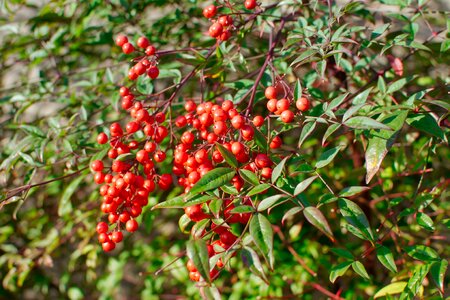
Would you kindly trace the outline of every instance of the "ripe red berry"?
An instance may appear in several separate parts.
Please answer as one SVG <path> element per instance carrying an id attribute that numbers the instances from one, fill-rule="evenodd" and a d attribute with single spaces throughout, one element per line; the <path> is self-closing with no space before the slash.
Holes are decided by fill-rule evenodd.
<path id="1" fill-rule="evenodd" d="M 149 45 L 150 44 L 148 39 L 146 37 L 142 36 L 143 37 L 139 37 L 139 40 L 138 38 L 136 45 L 137 43 L 137 46 L 143 49 L 147 48 Z"/>
<path id="2" fill-rule="evenodd" d="M 123 239 L 123 235 L 121 231 L 114 231 L 111 235 L 111 239 L 114 243 L 118 243 L 122 241 Z"/>
<path id="3" fill-rule="evenodd" d="M 303 112 L 307 111 L 310 107 L 310 103 L 308 99 L 306 97 L 302 97 L 296 101 L 296 106 L 299 111 Z"/>
<path id="4" fill-rule="evenodd" d="M 154 46 L 150 45 L 151 46 L 146 47 L 145 53 L 148 57 L 149 56 L 155 55 L 156 51 L 156 48 Z"/>
<path id="5" fill-rule="evenodd" d="M 191 100 L 187 100 L 189 101 L 186 101 L 185 106 L 184 106 L 186 111 L 188 112 L 192 112 L 195 111 L 196 107 L 197 107 L 194 101 Z"/>
<path id="6" fill-rule="evenodd" d="M 253 119 L 253 123 L 255 127 L 261 127 L 264 123 L 264 119 L 263 117 L 258 115 L 259 116 L 255 116 Z"/>
<path id="7" fill-rule="evenodd" d="M 175 125 L 180 128 L 185 127 L 187 124 L 187 120 L 185 116 L 178 116 L 175 121 Z"/>
<path id="8" fill-rule="evenodd" d="M 117 46 L 121 47 L 128 42 L 128 38 L 124 35 L 119 35 L 118 37 L 117 35 L 115 42 Z"/>
<path id="9" fill-rule="evenodd" d="M 290 103 L 288 99 L 282 98 L 284 99 L 281 99 L 277 101 L 277 105 L 276 106 L 278 111 L 282 112 L 288 110 L 290 105 Z"/>
<path id="10" fill-rule="evenodd" d="M 105 252 L 109 252 L 115 249 L 115 243 L 111 241 L 107 241 L 103 243 L 102 242 L 102 247 Z"/>
<path id="11" fill-rule="evenodd" d="M 136 220 L 132 219 L 131 219 L 127 221 L 125 227 L 128 232 L 135 232 L 138 228 L 138 224 Z"/>
<path id="12" fill-rule="evenodd" d="M 220 23 L 216 22 L 217 23 L 212 24 L 209 29 L 209 34 L 210 36 L 215 38 L 219 36 L 222 32 L 223 31 L 223 27 Z"/>
<path id="13" fill-rule="evenodd" d="M 267 103 L 267 109 L 271 112 L 275 112 L 277 109 L 277 104 L 278 100 L 274 98 L 272 99 L 270 99 Z"/>
<path id="14" fill-rule="evenodd" d="M 239 115 L 235 115 L 231 120 L 231 125 L 236 129 L 240 129 L 245 124 L 245 120 L 243 116 Z"/>
<path id="15" fill-rule="evenodd" d="M 136 154 L 136 160 L 142 164 L 146 163 L 149 159 L 149 155 L 147 151 L 143 150 L 139 150 Z"/>
<path id="16" fill-rule="evenodd" d="M 103 162 L 99 160 L 96 160 L 91 163 L 91 168 L 93 171 L 97 171 L 98 172 L 102 171 L 104 167 Z"/>
<path id="17" fill-rule="evenodd" d="M 128 43 L 123 44 L 122 49 L 123 53 L 127 54 L 131 54 L 135 50 L 133 45 L 132 44 L 127 42 Z"/>
<path id="18" fill-rule="evenodd" d="M 108 231 L 108 226 L 106 222 L 99 222 L 96 227 L 96 230 L 98 234 L 105 233 Z"/>
<path id="19" fill-rule="evenodd" d="M 204 213 L 202 209 L 200 204 L 198 204 L 196 205 L 190 206 L 185 208 L 185 213 L 188 217 L 190 219 L 195 222 L 198 222 L 208 217 L 208 215 Z"/>
<path id="20" fill-rule="evenodd" d="M 203 14 L 205 18 L 211 18 L 215 16 L 217 12 L 217 10 L 216 6 L 212 5 L 209 5 L 203 9 Z"/>
<path id="21" fill-rule="evenodd" d="M 169 174 L 162 174 L 158 182 L 158 186 L 162 189 L 165 190 L 169 189 L 172 183 L 172 176 Z"/>
<path id="22" fill-rule="evenodd" d="M 228 15 L 222 15 L 222 16 L 218 18 L 218 22 L 223 26 L 228 26 L 232 25 L 233 21 L 232 17 Z"/>
<path id="23" fill-rule="evenodd" d="M 189 259 L 186 266 L 189 272 L 197 272 L 197 269 L 194 264 L 192 260 Z"/>
<path id="24" fill-rule="evenodd" d="M 272 162 L 269 157 L 265 154 L 259 153 L 255 158 L 255 162 L 258 168 L 262 168 L 269 167 L 272 165 Z"/>
<path id="25" fill-rule="evenodd" d="M 280 137 L 279 136 L 275 136 L 272 141 L 271 141 L 269 146 L 270 146 L 271 149 L 275 149 L 279 148 L 282 144 L 282 141 Z"/>
<path id="26" fill-rule="evenodd" d="M 100 144 L 106 144 L 108 141 L 108 136 L 104 133 L 103 132 L 101 133 L 97 136 L 97 143 Z"/>
<path id="27" fill-rule="evenodd" d="M 294 114 L 293 112 L 289 110 L 286 110 L 281 113 L 281 118 L 282 122 L 287 123 L 291 123 L 294 119 Z"/>
<path id="28" fill-rule="evenodd" d="M 159 69 L 155 66 L 153 66 L 148 69 L 147 74 L 151 79 L 156 79 L 159 75 Z"/>
<path id="29" fill-rule="evenodd" d="M 277 97 L 277 92 L 275 88 L 276 87 L 270 86 L 265 89 L 265 97 L 270 100 L 271 99 L 276 99 Z"/>
<path id="30" fill-rule="evenodd" d="M 250 10 L 255 8 L 257 5 L 257 4 L 256 0 L 245 0 L 244 4 L 245 8 Z"/>

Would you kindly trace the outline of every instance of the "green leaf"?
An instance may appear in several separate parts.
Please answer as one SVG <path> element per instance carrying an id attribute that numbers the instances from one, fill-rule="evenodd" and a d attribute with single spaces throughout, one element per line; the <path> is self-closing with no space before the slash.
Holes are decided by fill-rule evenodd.
<path id="1" fill-rule="evenodd" d="M 388 285 L 379 290 L 374 296 L 374 299 L 386 296 L 388 295 L 392 295 L 401 293 L 405 288 L 407 284 L 407 282 L 401 281 L 397 282 L 395 282 Z"/>
<path id="2" fill-rule="evenodd" d="M 330 250 L 334 253 L 341 257 L 346 258 L 352 260 L 354 260 L 354 257 L 352 253 L 346 249 L 338 248 L 331 248 Z"/>
<path id="3" fill-rule="evenodd" d="M 307 50 L 301 53 L 290 65 L 291 66 L 296 65 L 294 64 L 299 64 L 303 62 L 310 57 L 315 55 L 316 53 L 317 55 L 317 50 L 313 49 L 307 49 Z"/>
<path id="4" fill-rule="evenodd" d="M 300 138 L 298 144 L 298 148 L 300 148 L 303 143 L 309 135 L 311 135 L 314 130 L 316 126 L 316 122 L 309 122 L 305 124 L 300 135 Z"/>
<path id="5" fill-rule="evenodd" d="M 328 104 L 327 111 L 330 111 L 342 104 L 348 95 L 350 93 L 346 93 L 339 96 L 334 99 Z"/>
<path id="6" fill-rule="evenodd" d="M 36 137 L 45 138 L 46 136 L 43 131 L 39 128 L 35 126 L 27 125 L 26 125 L 23 124 L 18 127 L 27 133 L 31 135 Z"/>
<path id="7" fill-rule="evenodd" d="M 349 119 L 344 122 L 343 124 L 351 128 L 360 129 L 374 129 L 393 130 L 388 126 L 368 117 L 362 116 L 357 116 Z"/>
<path id="8" fill-rule="evenodd" d="M 350 186 L 352 187 L 347 187 L 342 190 L 339 194 L 340 197 L 350 197 L 364 192 L 371 189 L 369 188 L 371 187 L 359 186 Z"/>
<path id="9" fill-rule="evenodd" d="M 273 168 L 271 179 L 272 183 L 275 183 L 277 179 L 278 179 L 282 172 L 285 164 L 286 162 L 290 157 L 291 156 L 288 156 L 284 158 L 277 166 Z"/>
<path id="10" fill-rule="evenodd" d="M 328 222 L 324 216 L 318 208 L 311 206 L 307 207 L 305 207 L 303 211 L 305 217 L 308 221 L 310 223 L 325 234 L 327 236 L 334 242 L 335 241 L 332 230 L 331 229 L 328 223 Z"/>
<path id="11" fill-rule="evenodd" d="M 398 134 L 404 123 L 407 115 L 407 111 L 401 111 L 397 113 L 386 117 L 385 117 L 382 122 L 395 130 L 393 131 L 371 131 L 369 135 L 369 139 L 367 148 L 365 153 L 366 167 L 367 172 L 366 179 L 366 183 L 369 183 L 378 171 L 384 158 L 394 143 Z"/>
<path id="12" fill-rule="evenodd" d="M 442 259 L 441 261 L 433 263 L 430 270 L 431 276 L 436 285 L 442 294 L 444 293 L 444 280 L 446 272 L 448 265 L 448 263 L 447 259 Z"/>
<path id="13" fill-rule="evenodd" d="M 384 79 L 383 76 L 379 76 L 378 78 L 377 87 L 380 92 L 384 95 L 386 92 L 386 84 Z"/>
<path id="14" fill-rule="evenodd" d="M 444 132 L 439 126 L 437 122 L 430 114 L 426 113 L 427 114 L 419 114 L 411 116 L 409 116 L 406 120 L 407 123 L 412 126 L 426 133 L 439 138 L 445 141 L 447 141 Z"/>
<path id="15" fill-rule="evenodd" d="M 417 260 L 428 262 L 439 260 L 439 256 L 435 250 L 431 248 L 424 245 L 415 245 L 413 246 L 407 246 L 405 249 L 408 255 Z"/>
<path id="16" fill-rule="evenodd" d="M 364 103 L 362 104 L 354 105 L 349 108 L 344 114 L 342 120 L 344 122 L 363 107 L 367 104 Z"/>
<path id="17" fill-rule="evenodd" d="M 204 298 L 204 299 L 213 300 L 221 300 L 222 298 L 220 292 L 217 287 L 213 285 L 214 286 L 201 286 L 199 287 L 200 293 Z"/>
<path id="18" fill-rule="evenodd" d="M 376 249 L 376 251 L 377 259 L 389 270 L 392 272 L 396 273 L 397 272 L 397 268 L 394 259 L 392 252 L 386 247 L 385 246 L 381 246 Z"/>
<path id="19" fill-rule="evenodd" d="M 247 194 L 247 196 L 252 196 L 258 194 L 259 194 L 265 191 L 271 187 L 270 185 L 266 183 L 261 183 L 263 184 L 260 184 L 251 189 Z"/>
<path id="20" fill-rule="evenodd" d="M 156 209 L 167 208 L 183 208 L 191 206 L 198 204 L 201 204 L 211 200 L 215 198 L 214 197 L 209 195 L 197 195 L 193 197 L 186 197 L 186 195 L 181 195 L 159 203 L 152 207 L 152 210 Z"/>
<path id="21" fill-rule="evenodd" d="M 224 168 L 220 168 L 216 168 L 208 172 L 202 177 L 200 179 L 190 190 L 188 195 L 194 195 L 210 190 L 217 188 L 224 185 L 230 181 L 234 176 L 236 172 L 234 169 Z"/>
<path id="22" fill-rule="evenodd" d="M 386 93 L 389 94 L 391 94 L 399 90 L 405 86 L 407 82 L 411 81 L 412 79 L 411 77 L 407 77 L 398 80 L 390 84 L 388 88 Z"/>
<path id="23" fill-rule="evenodd" d="M 297 185 L 294 191 L 294 196 L 296 196 L 298 195 L 307 189 L 312 182 L 319 176 L 316 175 L 311 177 L 310 177 L 304 180 Z"/>
<path id="24" fill-rule="evenodd" d="M 337 123 L 333 124 L 331 124 L 327 129 L 323 136 L 322 141 L 322 145 L 324 145 L 328 137 L 330 136 L 337 130 L 341 127 L 341 124 Z"/>
<path id="25" fill-rule="evenodd" d="M 279 194 L 281 195 L 276 195 L 266 198 L 259 203 L 258 207 L 257 207 L 260 212 L 270 208 L 278 202 L 279 202 L 279 200 L 286 197 L 285 195 Z"/>
<path id="26" fill-rule="evenodd" d="M 255 210 L 252 206 L 248 205 L 239 205 L 241 206 L 237 206 L 230 211 L 230 213 L 234 214 L 241 213 L 250 213 L 255 211 Z"/>
<path id="27" fill-rule="evenodd" d="M 426 265 L 417 266 L 412 276 L 409 280 L 399 299 L 401 300 L 406 299 L 413 299 L 418 292 L 421 287 L 422 287 L 422 283 L 430 268 L 430 265 L 426 264 Z"/>
<path id="28" fill-rule="evenodd" d="M 419 211 L 416 215 L 416 220 L 419 225 L 425 229 L 430 231 L 434 231 L 435 229 L 433 221 L 427 214 L 420 212 Z"/>
<path id="29" fill-rule="evenodd" d="M 152 93 L 153 93 L 154 87 L 152 80 L 148 80 L 150 79 L 146 76 L 139 76 L 137 80 L 136 81 L 136 90 L 140 93 L 145 94 L 143 95 L 148 95 Z"/>
<path id="30" fill-rule="evenodd" d="M 297 100 L 301 98 L 302 96 L 302 88 L 300 79 L 297 79 L 297 80 L 294 90 L 294 98 Z"/>
<path id="31" fill-rule="evenodd" d="M 368 97 L 373 88 L 371 87 L 367 89 L 366 90 L 359 94 L 353 99 L 352 103 L 355 105 L 363 104 L 366 103 Z"/>
<path id="32" fill-rule="evenodd" d="M 315 168 L 319 169 L 324 167 L 330 163 L 331 163 L 335 156 L 337 155 L 341 148 L 341 146 L 337 146 L 337 147 L 330 149 L 321 154 L 321 155 L 315 165 Z"/>
<path id="33" fill-rule="evenodd" d="M 268 144 L 265 136 L 257 129 L 255 129 L 254 132 L 254 140 L 258 147 L 262 149 L 265 153 L 268 149 Z"/>
<path id="34" fill-rule="evenodd" d="M 259 180 L 256 174 L 249 170 L 244 169 L 240 169 L 239 172 L 240 176 L 247 182 L 254 186 L 260 185 L 259 184 Z"/>
<path id="35" fill-rule="evenodd" d="M 338 201 L 340 212 L 349 224 L 350 224 L 360 231 L 367 241 L 368 240 L 374 243 L 375 239 L 366 216 L 360 207 L 355 203 L 349 200 L 341 197 Z"/>
<path id="36" fill-rule="evenodd" d="M 209 257 L 206 242 L 201 239 L 192 240 L 188 241 L 187 246 L 187 255 L 192 261 L 200 274 L 206 282 L 210 283 L 210 274 Z"/>
<path id="37" fill-rule="evenodd" d="M 354 261 L 352 264 L 352 268 L 358 275 L 367 280 L 370 280 L 370 278 L 363 264 L 359 261 Z"/>
<path id="38" fill-rule="evenodd" d="M 282 223 L 284 226 L 285 221 L 292 216 L 296 215 L 298 213 L 303 210 L 303 207 L 294 207 L 290 209 L 283 215 L 282 219 Z"/>
<path id="39" fill-rule="evenodd" d="M 376 39 L 382 35 L 391 25 L 392 24 L 388 23 L 381 26 L 376 27 L 371 34 L 371 38 L 369 39 L 373 40 Z"/>
<path id="40" fill-rule="evenodd" d="M 218 150 L 221 154 L 224 159 L 228 164 L 234 168 L 237 168 L 238 166 L 238 162 L 235 156 L 227 149 L 222 145 L 220 143 L 216 143 L 216 146 Z"/>
<path id="41" fill-rule="evenodd" d="M 331 269 L 330 274 L 329 280 L 333 283 L 334 283 L 336 279 L 344 274 L 348 269 L 353 262 L 351 261 L 347 261 L 335 266 Z"/>
<path id="42" fill-rule="evenodd" d="M 251 272 L 262 279 L 266 284 L 270 284 L 266 276 L 261 262 L 256 252 L 251 248 L 247 246 L 241 250 L 241 254 L 242 260 L 246 266 L 250 269 Z"/>
<path id="43" fill-rule="evenodd" d="M 262 214 L 258 213 L 258 214 L 253 215 L 250 221 L 249 231 L 252 238 L 255 244 L 262 253 L 268 262 L 271 269 L 273 269 L 274 260 L 273 251 L 273 231 L 272 226 L 268 219 Z"/>
<path id="44" fill-rule="evenodd" d="M 80 176 L 71 181 L 64 190 L 60 199 L 58 207 L 58 216 L 62 216 L 71 213 L 73 208 L 70 200 L 73 194 L 77 191 L 80 184 L 85 178 L 88 173 L 84 172 L 80 174 Z"/>

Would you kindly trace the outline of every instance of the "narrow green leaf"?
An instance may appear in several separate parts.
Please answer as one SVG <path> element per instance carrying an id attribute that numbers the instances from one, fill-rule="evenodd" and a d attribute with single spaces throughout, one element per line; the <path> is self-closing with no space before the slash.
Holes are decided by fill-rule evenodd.
<path id="1" fill-rule="evenodd" d="M 385 117 L 382 122 L 390 127 L 394 129 L 394 131 L 371 131 L 369 137 L 368 145 L 365 153 L 366 167 L 367 172 L 366 179 L 366 183 L 369 183 L 378 171 L 384 158 L 394 143 L 399 132 L 403 125 L 405 120 L 408 113 L 407 111 L 401 111 L 399 112 Z"/>
<path id="2" fill-rule="evenodd" d="M 376 251 L 377 259 L 389 270 L 392 272 L 396 273 L 397 272 L 397 268 L 394 259 L 392 252 L 386 247 L 385 246 L 381 246 L 376 249 Z"/>
<path id="3" fill-rule="evenodd" d="M 224 159 L 231 167 L 236 168 L 238 167 L 238 162 L 235 156 L 227 149 L 219 143 L 216 143 L 216 146 L 218 150 L 222 155 L 222 156 Z"/>
<path id="4" fill-rule="evenodd" d="M 370 190 L 370 187 L 360 186 L 350 186 L 352 187 L 347 187 L 342 190 L 339 194 L 340 197 L 350 197 L 359 194 L 368 190 Z"/>
<path id="5" fill-rule="evenodd" d="M 322 232 L 327 236 L 334 242 L 335 241 L 332 230 L 331 229 L 328 223 L 328 222 L 324 216 L 318 208 L 311 206 L 307 207 L 305 207 L 303 211 L 305 217 L 308 221 L 310 223 Z"/>
<path id="6" fill-rule="evenodd" d="M 291 66 L 296 65 L 294 64 L 299 64 L 306 60 L 308 58 L 317 54 L 317 50 L 313 49 L 307 49 L 307 50 L 301 53 L 290 65 Z"/>
<path id="7" fill-rule="evenodd" d="M 397 282 L 395 282 L 388 285 L 379 290 L 374 296 L 374 300 L 375 299 L 389 295 L 392 295 L 401 293 L 405 288 L 407 284 L 407 282 L 401 281 Z"/>
<path id="8" fill-rule="evenodd" d="M 212 285 L 213 286 L 201 286 L 199 287 L 200 291 L 200 294 L 204 296 L 204 299 L 213 300 L 221 300 L 222 298 L 220 292 L 216 286 Z"/>
<path id="9" fill-rule="evenodd" d="M 383 76 L 379 76 L 378 78 L 377 87 L 380 92 L 384 95 L 386 92 L 386 84 L 384 79 Z"/>
<path id="10" fill-rule="evenodd" d="M 285 222 L 288 218 L 289 218 L 295 215 L 303 210 L 303 207 L 294 207 L 290 209 L 283 215 L 282 222 L 283 226 Z"/>
<path id="11" fill-rule="evenodd" d="M 259 184 L 259 180 L 256 174 L 249 170 L 244 169 L 240 169 L 239 172 L 240 176 L 247 182 L 254 186 L 260 185 Z"/>
<path id="12" fill-rule="evenodd" d="M 191 259 L 198 271 L 205 281 L 209 283 L 211 282 L 210 277 L 210 272 L 209 259 L 207 247 L 206 242 L 202 239 L 197 239 L 195 240 L 191 240 L 187 242 L 187 256 Z"/>
<path id="13" fill-rule="evenodd" d="M 341 257 L 346 258 L 352 260 L 354 260 L 354 257 L 352 253 L 346 249 L 338 248 L 331 248 L 330 250 L 334 253 Z"/>
<path id="14" fill-rule="evenodd" d="M 181 195 L 159 203 L 152 207 L 152 210 L 156 209 L 169 208 L 183 208 L 195 205 L 204 203 L 214 199 L 214 197 L 209 195 L 195 195 L 197 196 L 187 198 L 186 195 Z"/>
<path id="15" fill-rule="evenodd" d="M 403 78 L 396 81 L 390 84 L 388 88 L 386 93 L 389 94 L 391 94 L 399 90 L 405 86 L 407 82 L 411 81 L 412 78 L 410 77 L 406 77 L 408 78 Z"/>
<path id="16" fill-rule="evenodd" d="M 331 124 L 327 129 L 323 136 L 322 141 L 322 145 L 324 145 L 328 137 L 332 135 L 335 131 L 339 129 L 342 125 L 338 123 L 334 123 L 336 124 Z"/>
<path id="17" fill-rule="evenodd" d="M 411 257 L 417 260 L 428 262 L 439 260 L 439 256 L 435 250 L 430 247 L 423 245 L 415 245 L 411 246 L 407 246 L 405 249 L 406 253 Z"/>
<path id="18" fill-rule="evenodd" d="M 374 129 L 393 130 L 390 127 L 382 123 L 370 118 L 363 116 L 357 116 L 349 119 L 344 122 L 343 124 L 351 128 L 360 129 Z"/>
<path id="19" fill-rule="evenodd" d="M 370 280 L 370 278 L 363 264 L 359 261 L 354 261 L 352 264 L 352 268 L 358 275 L 367 280 Z"/>
<path id="20" fill-rule="evenodd" d="M 418 212 L 416 215 L 416 220 L 419 225 L 425 229 L 430 231 L 434 231 L 435 229 L 433 220 L 426 214 L 421 212 Z"/>
<path id="21" fill-rule="evenodd" d="M 445 141 L 447 141 L 446 137 L 443 130 L 440 128 L 436 120 L 429 114 L 416 114 L 418 115 L 409 116 L 406 120 L 407 123 L 412 126 L 426 133 L 439 138 Z"/>
<path id="22" fill-rule="evenodd" d="M 334 99 L 328 104 L 327 111 L 330 111 L 342 104 L 348 95 L 350 93 L 346 93 L 339 96 Z"/>
<path id="23" fill-rule="evenodd" d="M 204 175 L 190 190 L 189 195 L 194 195 L 210 190 L 217 188 L 224 185 L 230 181 L 234 176 L 236 172 L 235 170 L 227 168 L 215 168 Z"/>
<path id="24" fill-rule="evenodd" d="M 282 172 L 285 164 L 286 162 L 290 157 L 291 156 L 286 156 L 274 169 L 273 167 L 272 175 L 271 179 L 272 183 L 275 183 L 277 179 L 278 179 Z"/>
<path id="25" fill-rule="evenodd" d="M 247 194 L 247 196 L 252 196 L 258 194 L 259 194 L 265 191 L 271 187 L 270 185 L 266 183 L 261 183 L 263 184 L 260 184 L 251 189 Z"/>
<path id="26" fill-rule="evenodd" d="M 314 130 L 316 126 L 316 122 L 309 122 L 305 124 L 300 135 L 300 138 L 298 144 L 298 148 L 300 148 L 303 143 L 309 135 L 311 135 Z"/>
<path id="27" fill-rule="evenodd" d="M 367 89 L 366 90 L 359 94 L 353 99 L 352 103 L 353 105 L 357 105 L 366 103 L 368 97 L 373 88 L 371 87 Z"/>
<path id="28" fill-rule="evenodd" d="M 307 189 L 312 182 L 319 176 L 316 175 L 311 177 L 310 177 L 304 180 L 297 185 L 294 191 L 294 196 L 296 196 L 300 194 Z"/>
<path id="29" fill-rule="evenodd" d="M 302 88 L 300 79 L 297 79 L 297 80 L 294 90 L 294 96 L 295 100 L 297 100 L 301 98 L 302 96 Z"/>
<path id="30" fill-rule="evenodd" d="M 258 213 L 258 214 L 253 215 L 250 221 L 249 231 L 255 244 L 262 253 L 268 262 L 271 269 L 273 269 L 274 260 L 273 251 L 273 231 L 272 226 L 268 219 L 262 214 Z"/>
<path id="31" fill-rule="evenodd" d="M 254 132 L 254 140 L 258 147 L 262 149 L 265 153 L 268 149 L 268 144 L 265 136 L 257 129 L 255 129 Z"/>
<path id="32" fill-rule="evenodd" d="M 72 213 L 72 204 L 70 200 L 72 196 L 78 189 L 78 188 L 81 183 L 85 178 L 87 174 L 88 173 L 84 172 L 80 174 L 80 176 L 71 181 L 64 190 L 60 199 L 58 207 L 58 216 L 61 216 Z"/>
<path id="33" fill-rule="evenodd" d="M 412 276 L 409 280 L 399 299 L 401 300 L 408 299 L 413 299 L 418 292 L 419 290 L 422 286 L 423 281 L 425 277 L 429 271 L 430 267 L 430 265 L 426 264 L 427 265 L 423 265 L 417 266 Z"/>
<path id="34" fill-rule="evenodd" d="M 442 294 L 444 293 L 444 280 L 446 272 L 448 265 L 448 263 L 447 259 L 442 259 L 441 261 L 433 263 L 430 270 L 431 276 L 436 285 Z"/>
<path id="35" fill-rule="evenodd" d="M 285 195 L 279 194 L 281 195 L 276 195 L 266 198 L 259 203 L 258 207 L 258 211 L 262 212 L 270 208 L 278 202 L 279 202 L 279 200 L 286 197 Z"/>
<path id="36" fill-rule="evenodd" d="M 336 279 L 344 274 L 352 264 L 352 261 L 347 261 L 333 267 L 332 268 L 330 272 L 330 275 L 329 280 L 333 283 L 334 283 Z"/>
<path id="37" fill-rule="evenodd" d="M 335 156 L 337 155 L 341 148 L 341 146 L 337 146 L 337 147 L 330 149 L 321 154 L 321 155 L 315 165 L 315 168 L 319 169 L 324 167 L 330 163 L 331 163 Z"/>
<path id="38" fill-rule="evenodd" d="M 366 216 L 360 207 L 355 203 L 349 200 L 341 197 L 338 201 L 340 212 L 349 224 L 350 224 L 360 231 L 367 241 L 368 240 L 374 243 L 375 239 Z"/>
<path id="39" fill-rule="evenodd" d="M 252 273 L 259 277 L 267 284 L 269 284 L 269 282 L 265 274 L 264 269 L 258 255 L 257 254 L 253 249 L 247 246 L 246 246 L 241 250 L 241 254 L 242 260 L 247 267 L 249 268 Z"/>
<path id="40" fill-rule="evenodd" d="M 362 104 L 354 105 L 349 108 L 344 114 L 342 120 L 344 122 L 348 119 L 354 114 L 360 110 L 360 109 L 366 105 L 365 103 Z"/>

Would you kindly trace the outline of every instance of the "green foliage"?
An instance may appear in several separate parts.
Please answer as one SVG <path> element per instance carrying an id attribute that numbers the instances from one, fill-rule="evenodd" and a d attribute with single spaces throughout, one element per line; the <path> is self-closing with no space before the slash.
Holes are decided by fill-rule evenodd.
<path id="1" fill-rule="evenodd" d="M 156 299 L 177 296 L 193 299 L 244 299 L 285 297 L 311 299 L 338 295 L 346 299 L 426 297 L 436 299 L 448 294 L 446 276 L 448 266 L 449 204 L 449 130 L 448 73 L 450 43 L 448 13 L 434 1 L 384 0 L 368 2 L 314 1 L 268 1 L 254 11 L 245 10 L 241 2 L 236 2 L 235 27 L 229 42 L 219 43 L 205 34 L 211 23 L 201 16 L 206 3 L 198 1 L 33 1 L 19 0 L 0 3 L 0 82 L 0 279 L 0 298 L 99 298 L 103 299 L 130 298 Z M 127 78 L 130 61 L 112 39 L 122 32 L 134 40 L 144 34 L 159 50 L 160 77 L 153 82 L 141 76 L 132 86 L 153 105 L 162 106 L 166 99 L 173 99 L 168 109 L 170 120 L 185 113 L 183 106 L 186 99 L 231 100 L 250 116 L 267 114 L 264 87 L 279 84 L 291 101 L 306 96 L 313 106 L 305 112 L 296 112 L 295 122 L 285 125 L 273 113 L 248 143 L 250 150 L 268 154 L 274 163 L 269 179 L 251 171 L 220 143 L 211 145 L 225 158 L 223 164 L 203 176 L 185 195 L 178 186 L 166 191 L 159 189 L 152 193 L 139 221 L 139 231 L 126 237 L 113 253 L 104 253 L 98 244 L 94 225 L 101 220 L 101 198 L 88 170 L 90 162 L 107 157 L 108 145 L 98 145 L 94 139 L 100 131 L 109 134 L 109 124 L 124 121 L 117 87 L 130 83 Z M 207 204 L 207 213 L 215 217 L 228 199 L 236 199 L 231 215 L 251 213 L 249 224 L 233 224 L 229 230 L 240 237 L 231 250 L 209 258 L 205 241 L 213 236 L 207 226 L 226 222 L 219 218 L 194 224 L 181 210 L 197 204 Z M 190 257 L 206 282 L 192 283 L 184 264 Z M 215 281 L 209 273 L 219 258 L 226 263 Z M 169 150 L 167 160 L 157 169 L 170 174 L 173 151 Z M 273 151 L 268 143 L 275 135 L 282 138 L 284 146 Z M 178 133 L 174 128 L 175 135 L 160 145 L 162 149 L 171 149 Z M 229 183 L 238 174 L 243 180 L 242 191 Z M 221 13 L 234 12 L 225 5 Z M 252 205 L 239 205 L 247 198 Z M 126 160 L 133 156 L 126 154 L 119 159 Z"/>

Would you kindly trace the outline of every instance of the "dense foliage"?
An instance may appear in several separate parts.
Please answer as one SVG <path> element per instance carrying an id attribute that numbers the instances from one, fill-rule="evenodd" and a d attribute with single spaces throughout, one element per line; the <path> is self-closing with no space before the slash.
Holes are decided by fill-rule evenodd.
<path id="1" fill-rule="evenodd" d="M 331 298 L 342 299 L 444 297 L 448 262 L 449 210 L 449 72 L 450 26 L 447 2 L 419 0 L 335 1 L 199 1 L 16 1 L 0 3 L 1 70 L 0 105 L 0 296 L 26 299 L 81 298 L 126 299 L 220 298 L 231 299 Z"/>

